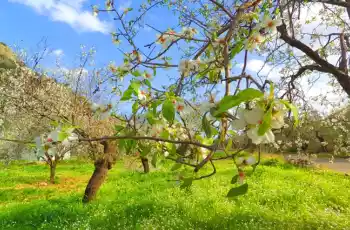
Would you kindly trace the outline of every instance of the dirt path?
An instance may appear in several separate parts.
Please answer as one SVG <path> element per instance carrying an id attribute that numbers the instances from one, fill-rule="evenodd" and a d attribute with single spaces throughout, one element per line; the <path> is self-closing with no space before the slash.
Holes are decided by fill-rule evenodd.
<path id="1" fill-rule="evenodd" d="M 328 158 L 322 158 L 320 157 L 313 160 L 313 162 L 314 162 L 322 168 L 327 168 L 334 171 L 342 173 L 350 174 L 350 160 L 342 158 L 338 158 L 334 159 L 334 163 L 330 163 Z M 284 154 L 285 159 L 288 159 L 290 155 L 292 158 L 297 157 L 289 154 Z"/>
<path id="2" fill-rule="evenodd" d="M 336 158 L 334 161 L 334 163 L 330 163 L 328 159 L 323 158 L 319 158 L 315 160 L 314 160 L 316 164 L 318 164 L 322 166 L 323 167 L 339 172 L 350 174 L 350 161 L 346 160 L 348 159 Z"/>

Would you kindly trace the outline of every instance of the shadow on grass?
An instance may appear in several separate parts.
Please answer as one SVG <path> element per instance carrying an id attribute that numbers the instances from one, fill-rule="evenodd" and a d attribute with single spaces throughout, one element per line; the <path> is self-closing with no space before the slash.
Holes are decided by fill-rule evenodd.
<path id="1" fill-rule="evenodd" d="M 210 213 L 206 218 L 202 218 L 192 211 L 194 210 L 188 210 L 181 205 L 177 206 L 166 204 L 166 201 L 162 202 L 155 202 L 151 200 L 141 200 L 136 203 L 124 203 L 117 200 L 106 205 L 97 202 L 87 205 L 80 204 L 80 197 L 74 196 L 67 198 L 36 202 L 32 204 L 25 205 L 20 205 L 14 209 L 0 213 L 0 229 L 88 229 L 190 229 L 317 229 L 329 227 L 329 223 L 308 222 L 300 219 L 289 222 L 270 216 L 261 212 L 241 211 L 229 214 Z"/>

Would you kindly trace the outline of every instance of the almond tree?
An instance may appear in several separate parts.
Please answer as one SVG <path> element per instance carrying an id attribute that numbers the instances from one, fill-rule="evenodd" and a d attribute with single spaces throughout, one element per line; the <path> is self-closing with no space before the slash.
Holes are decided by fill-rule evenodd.
<path id="1" fill-rule="evenodd" d="M 259 1 L 241 3 L 230 1 L 223 3 L 216 1 L 150 1 L 140 5 L 139 14 L 134 17 L 129 16 L 133 11 L 132 7 L 120 12 L 114 1 L 107 0 L 104 7 L 93 6 L 94 16 L 107 12 L 114 15 L 117 29 L 112 35 L 112 40 L 115 44 L 126 43 L 125 49 L 119 48 L 125 60 L 119 65 L 112 64 L 108 67 L 114 74 L 113 79 L 123 80 L 126 76 L 130 83 L 119 100 L 130 103 L 132 108 L 131 114 L 124 114 L 115 136 L 80 139 L 80 141 L 94 141 L 117 140 L 119 148 L 129 152 L 139 151 L 142 156 L 150 157 L 152 164 L 156 166 L 159 158 L 163 157 L 176 162 L 172 170 L 178 170 L 183 167 L 193 167 L 193 173 L 179 176 L 183 188 L 189 187 L 193 181 L 209 177 L 216 173 L 215 160 L 233 158 L 238 168 L 232 182 L 241 184 L 231 189 L 227 196 L 241 195 L 247 191 L 248 186 L 245 182 L 245 166 L 251 165 L 255 168 L 260 162 L 260 153 L 257 160 L 252 154 L 240 155 L 243 149 L 233 150 L 230 138 L 236 131 L 246 134 L 250 140 L 248 146 L 272 143 L 275 139 L 273 131 L 283 127 L 286 110 L 292 110 L 295 122 L 297 122 L 297 112 L 294 106 L 286 101 L 275 98 L 274 86 L 270 81 L 261 82 L 246 73 L 248 53 L 258 47 L 264 38 L 272 35 L 280 21 L 272 16 L 277 14 L 275 5 Z M 139 27 L 146 26 L 142 23 L 147 14 L 157 7 L 167 7 L 178 16 L 178 25 L 170 25 L 168 30 L 163 31 L 150 25 L 146 25 L 157 33 L 153 42 L 148 44 L 139 44 L 137 39 Z M 201 118 L 201 127 L 190 130 L 183 118 L 188 111 L 196 111 L 196 100 L 191 100 L 191 96 L 199 98 L 199 88 L 205 89 L 203 95 L 212 98 L 203 102 L 204 106 L 198 113 Z M 174 69 L 168 85 L 160 89 L 155 86 L 153 79 L 163 69 Z M 244 64 L 239 76 L 232 76 L 232 66 L 235 56 L 244 51 Z M 200 171 L 208 163 L 214 171 L 207 175 L 200 175 Z M 223 82 L 225 91 L 216 97 L 212 94 L 214 88 L 219 89 Z M 173 52 L 178 52 L 180 46 L 183 50 L 182 59 L 173 61 L 176 57 Z M 225 152 L 226 157 L 215 157 L 218 151 Z M 90 201 L 93 197 L 85 194 L 83 201 Z M 269 92 L 264 96 L 265 89 Z M 179 25 L 181 29 L 174 29 Z"/>

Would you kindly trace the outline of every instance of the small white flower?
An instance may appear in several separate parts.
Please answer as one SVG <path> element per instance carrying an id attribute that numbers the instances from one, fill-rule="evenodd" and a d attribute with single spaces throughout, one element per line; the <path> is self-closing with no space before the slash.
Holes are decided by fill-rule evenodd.
<path id="1" fill-rule="evenodd" d="M 95 112 L 101 108 L 101 105 L 96 103 L 94 103 L 91 105 L 91 109 L 94 113 Z"/>
<path id="2" fill-rule="evenodd" d="M 257 145 L 259 144 L 268 143 L 273 143 L 275 141 L 275 137 L 273 133 L 270 129 L 266 131 L 264 135 L 260 136 L 259 137 L 258 130 L 260 128 L 256 127 L 254 128 L 252 128 L 247 131 L 247 135 L 251 140 L 252 138 L 252 142 Z"/>
<path id="3" fill-rule="evenodd" d="M 188 76 L 189 74 L 189 61 L 187 60 L 181 60 L 179 64 L 179 69 L 180 73 L 184 75 L 184 76 Z"/>
<path id="4" fill-rule="evenodd" d="M 168 48 L 168 47 L 173 40 L 173 36 L 170 36 L 166 34 L 161 34 L 163 35 L 157 35 L 157 42 L 155 43 L 161 44 L 164 49 Z"/>
<path id="5" fill-rule="evenodd" d="M 167 151 L 165 151 L 164 154 L 165 157 L 168 157 L 169 156 L 169 152 Z"/>
<path id="6" fill-rule="evenodd" d="M 144 75 L 144 78 L 151 80 L 152 79 L 152 75 L 146 71 L 145 70 L 143 77 Z"/>
<path id="7" fill-rule="evenodd" d="M 257 107 L 250 110 L 245 110 L 243 114 L 245 121 L 249 124 L 255 125 L 257 124 L 261 124 L 263 117 L 264 113 L 263 110 Z"/>
<path id="8" fill-rule="evenodd" d="M 327 146 L 328 144 L 328 142 L 321 142 L 322 147 L 323 146 Z"/>
<path id="9" fill-rule="evenodd" d="M 281 145 L 283 143 L 281 142 L 283 141 L 279 140 L 277 142 L 278 145 Z"/>
<path id="10" fill-rule="evenodd" d="M 251 51 L 253 50 L 263 42 L 265 38 L 258 32 L 254 32 L 247 40 L 245 46 L 247 50 Z"/>
<path id="11" fill-rule="evenodd" d="M 210 151 L 211 150 L 205 149 L 207 148 L 200 147 L 200 151 L 202 155 L 202 158 L 205 159 L 208 155 Z"/>
<path id="12" fill-rule="evenodd" d="M 275 20 L 270 17 L 271 16 L 266 15 L 263 20 L 261 24 L 261 28 L 263 28 L 268 32 L 272 33 L 272 34 L 276 33 L 277 29 L 275 28 L 280 25 L 283 22 L 279 19 L 275 19 Z"/>
<path id="13" fill-rule="evenodd" d="M 183 27 L 182 30 L 182 34 L 186 37 L 192 38 L 196 33 L 197 35 L 197 30 L 195 28 L 187 27 Z"/>
<path id="14" fill-rule="evenodd" d="M 274 115 L 272 116 L 271 123 L 271 127 L 274 129 L 279 129 L 283 127 L 284 125 L 284 113 L 281 111 L 278 112 Z"/>
<path id="15" fill-rule="evenodd" d="M 80 140 L 79 139 L 78 135 L 74 133 L 71 133 L 69 137 L 68 135 L 68 139 L 67 137 L 68 141 L 72 142 Z"/>
<path id="16" fill-rule="evenodd" d="M 199 70 L 199 66 L 200 62 L 199 60 L 189 60 L 188 63 L 188 67 L 190 71 L 197 72 Z"/>
<path id="17" fill-rule="evenodd" d="M 185 76 L 187 76 L 192 72 L 198 72 L 199 70 L 200 61 L 199 59 L 197 60 L 181 60 L 179 64 L 179 72 Z"/>
<path id="18" fill-rule="evenodd" d="M 157 124 L 158 125 L 153 125 L 150 133 L 152 137 L 157 137 L 162 133 L 163 129 L 163 127 L 161 125 Z"/>
<path id="19" fill-rule="evenodd" d="M 131 70 L 132 67 L 131 67 L 130 63 L 126 62 L 128 63 L 123 63 L 120 67 L 119 65 L 119 70 L 124 71 L 122 72 L 127 72 Z"/>
<path id="20" fill-rule="evenodd" d="M 284 124 L 283 128 L 289 128 L 289 125 L 288 124 Z"/>
<path id="21" fill-rule="evenodd" d="M 147 93 L 145 91 L 139 90 L 138 95 L 138 99 L 142 101 L 146 100 L 147 98 Z"/>
<path id="22" fill-rule="evenodd" d="M 231 124 L 232 128 L 236 130 L 241 130 L 245 129 L 245 128 L 247 125 L 247 123 L 245 119 L 244 118 L 244 111 L 246 110 L 240 109 L 237 111 L 237 115 L 238 119 L 232 121 Z"/>

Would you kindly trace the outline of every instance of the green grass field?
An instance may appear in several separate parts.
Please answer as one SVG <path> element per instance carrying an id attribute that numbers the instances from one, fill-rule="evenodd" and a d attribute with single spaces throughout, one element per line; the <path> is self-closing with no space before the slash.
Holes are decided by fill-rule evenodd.
<path id="1" fill-rule="evenodd" d="M 231 161 L 219 162 L 217 176 L 195 182 L 189 191 L 181 190 L 176 183 L 167 181 L 174 178 L 175 173 L 165 168 L 152 172 L 147 175 L 125 168 L 123 163 L 119 162 L 110 172 L 108 179 L 98 194 L 96 201 L 87 205 L 81 204 L 81 198 L 86 184 L 93 169 L 93 163 L 73 162 L 68 162 L 58 165 L 57 171 L 58 175 L 57 184 L 44 186 L 40 183 L 48 179 L 48 168 L 44 165 L 22 165 L 18 163 L 7 168 L 0 166 L 0 229 L 120 229 L 350 229 L 350 178 L 340 174 L 296 168 L 285 164 L 279 164 L 272 166 L 259 166 L 256 172 L 248 179 L 249 190 L 246 195 L 233 199 L 229 199 L 225 197 L 231 186 L 230 181 L 235 171 Z"/>

